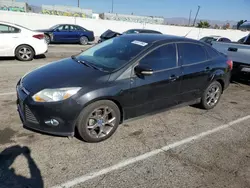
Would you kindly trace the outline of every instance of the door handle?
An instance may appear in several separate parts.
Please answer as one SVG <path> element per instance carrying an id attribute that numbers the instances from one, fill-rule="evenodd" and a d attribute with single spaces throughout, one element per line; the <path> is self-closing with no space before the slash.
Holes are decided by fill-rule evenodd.
<path id="1" fill-rule="evenodd" d="M 238 50 L 238 48 L 229 47 L 228 50 L 229 51 L 233 52 L 237 52 Z"/>
<path id="2" fill-rule="evenodd" d="M 210 67 L 206 67 L 205 70 L 206 71 L 208 71 L 212 69 Z"/>
<path id="3" fill-rule="evenodd" d="M 174 75 L 171 75 L 169 78 L 170 81 L 174 81 L 177 80 L 178 77 Z"/>

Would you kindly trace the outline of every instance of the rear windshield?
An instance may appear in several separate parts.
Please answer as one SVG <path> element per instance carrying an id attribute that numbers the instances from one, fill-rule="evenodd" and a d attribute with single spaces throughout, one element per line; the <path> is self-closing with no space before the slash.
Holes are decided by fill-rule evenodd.
<path id="1" fill-rule="evenodd" d="M 23 28 L 27 30 L 32 31 L 32 30 L 26 27 L 16 24 L 13 24 L 21 28 Z"/>
<path id="2" fill-rule="evenodd" d="M 131 60 L 134 58 L 141 52 L 150 46 L 150 44 L 146 43 L 146 42 L 124 37 L 116 37 L 118 38 L 113 38 L 96 45 L 93 47 L 85 51 L 78 56 L 76 57 L 80 60 L 85 61 L 94 65 L 106 71 L 113 71 L 120 68 L 124 66 Z"/>
<path id="3" fill-rule="evenodd" d="M 210 58 L 215 58 L 219 56 L 220 55 L 216 50 L 209 46 L 206 45 L 204 46 Z"/>

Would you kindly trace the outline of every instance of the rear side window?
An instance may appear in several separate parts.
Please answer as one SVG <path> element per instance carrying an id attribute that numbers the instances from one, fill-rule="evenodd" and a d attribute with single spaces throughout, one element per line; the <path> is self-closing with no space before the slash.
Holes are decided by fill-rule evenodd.
<path id="1" fill-rule="evenodd" d="M 191 43 L 179 43 L 178 46 L 178 48 L 181 60 L 183 65 L 188 65 L 190 64 L 202 62 L 207 60 L 207 57 L 206 52 L 202 45 Z"/>
<path id="2" fill-rule="evenodd" d="M 230 40 L 226 38 L 222 38 L 221 40 L 220 38 L 220 41 L 225 42 L 232 42 Z"/>
<path id="3" fill-rule="evenodd" d="M 6 25 L 0 24 L 0 33 L 19 33 L 20 31 L 20 29 L 10 26 Z"/>
<path id="4" fill-rule="evenodd" d="M 158 48 L 151 52 L 143 58 L 140 62 L 140 64 L 149 66 L 151 68 L 155 71 L 167 69 L 176 67 L 177 66 L 176 55 L 176 49 L 175 44 L 168 44 Z"/>
<path id="5" fill-rule="evenodd" d="M 210 58 L 215 58 L 219 56 L 219 54 L 216 50 L 209 46 L 204 46 Z"/>

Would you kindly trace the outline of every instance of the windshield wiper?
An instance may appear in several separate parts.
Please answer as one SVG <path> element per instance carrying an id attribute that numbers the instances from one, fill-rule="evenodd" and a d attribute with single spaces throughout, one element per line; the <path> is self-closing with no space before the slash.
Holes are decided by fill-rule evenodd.
<path id="1" fill-rule="evenodd" d="M 85 65 L 86 66 L 93 68 L 97 70 L 104 71 L 103 69 L 96 66 L 90 63 L 85 62 L 87 61 L 79 60 L 78 60 L 74 55 L 70 57 L 77 62 Z"/>

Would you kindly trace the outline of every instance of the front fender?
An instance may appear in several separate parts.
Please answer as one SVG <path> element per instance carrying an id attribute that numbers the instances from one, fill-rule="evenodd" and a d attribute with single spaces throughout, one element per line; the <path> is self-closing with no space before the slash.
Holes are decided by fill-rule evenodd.
<path id="1" fill-rule="evenodd" d="M 101 88 L 92 89 L 92 90 L 87 92 L 83 94 L 77 99 L 77 103 L 81 105 L 83 108 L 91 103 L 92 103 L 99 100 L 109 100 L 116 101 L 120 106 L 125 107 L 130 105 L 132 101 L 132 96 L 129 90 L 130 88 L 130 84 L 129 80 L 122 80 L 124 81 L 119 81 L 119 83 L 108 85 Z"/>

